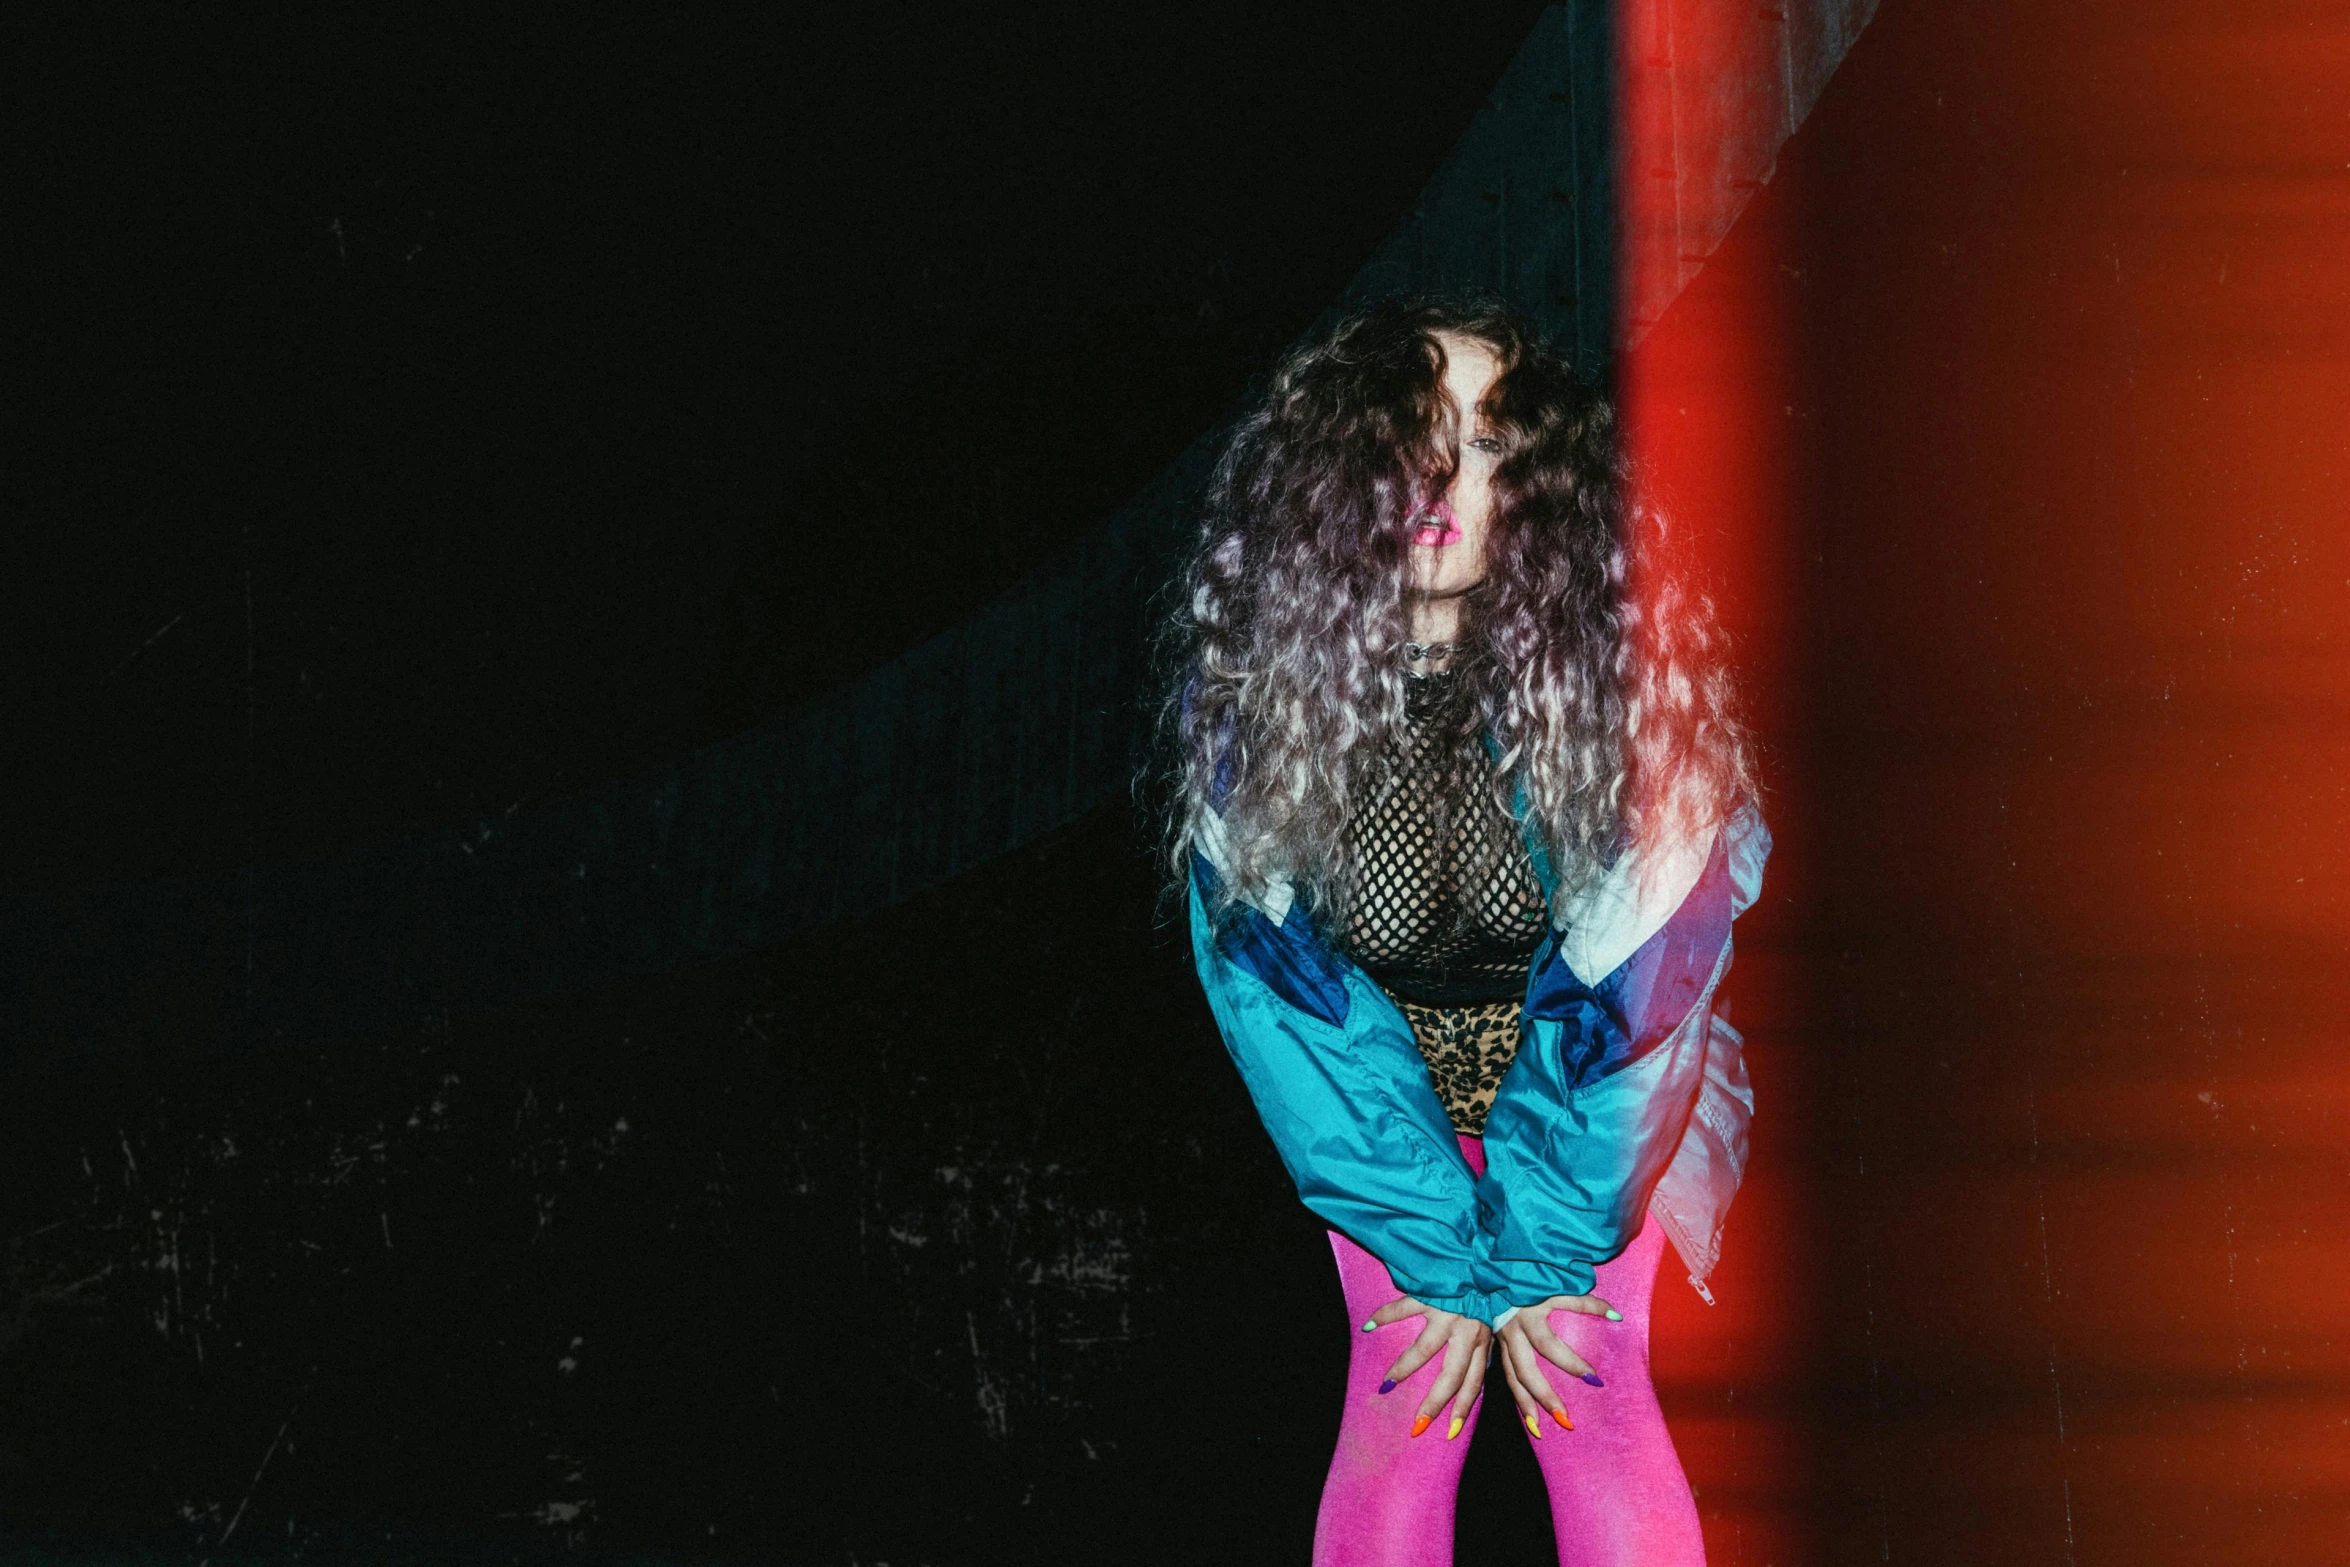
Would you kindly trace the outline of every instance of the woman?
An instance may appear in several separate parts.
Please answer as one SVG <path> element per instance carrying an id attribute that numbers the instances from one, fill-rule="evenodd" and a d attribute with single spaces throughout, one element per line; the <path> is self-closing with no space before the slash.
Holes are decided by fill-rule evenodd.
<path id="1" fill-rule="evenodd" d="M 1703 1551 L 1694 1506 L 1647 1376 L 1648 1301 L 1664 1239 L 1673 1240 L 1701 1293 L 1744 1159 L 1751 1100 L 1736 1034 L 1711 1013 L 1734 915 L 1754 900 L 1768 847 L 1710 607 L 1672 579 L 1654 512 L 1631 503 L 1608 406 L 1497 303 L 1404 298 L 1370 309 L 1285 359 L 1220 460 L 1176 633 L 1182 649 L 1172 863 L 1187 884 L 1195 962 L 1223 1036 L 1306 1204 L 1327 1222 L 1355 1335 L 1345 1409 L 1318 1517 L 1315 1563 L 1450 1563 L 1454 1496 L 1491 1357 L 1546 1475 L 1562 1564 L 1698 1563 Z"/>

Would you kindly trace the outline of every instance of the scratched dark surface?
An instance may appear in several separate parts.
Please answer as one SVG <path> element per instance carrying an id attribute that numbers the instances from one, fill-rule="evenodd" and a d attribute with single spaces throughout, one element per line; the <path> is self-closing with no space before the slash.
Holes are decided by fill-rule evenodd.
<path id="1" fill-rule="evenodd" d="M 448 1530 L 431 1549 L 529 1560 L 535 1536 L 594 1554 L 630 1546 L 785 1561 L 1293 1560 L 1303 1555 L 1344 1371 L 1340 1305 L 1321 1232 L 1295 1201 L 1222 1052 L 1118 810 L 904 908 L 720 969 L 402 1041 L 347 1041 L 271 1061 L 160 1063 L 137 1081 L 82 1081 L 11 1101 L 5 1491 L 14 1516 L 173 1548 L 156 1560 L 206 1554 L 232 1519 L 255 1555 L 408 1550 L 349 1527 L 371 1519 Z M 1548 1527 L 1520 1444 L 1486 1442 L 1470 1477 L 1463 1538 L 1538 1546 Z"/>
<path id="2" fill-rule="evenodd" d="M 220 26 L 142 6 L 11 13 L 6 255 L 35 302 L 5 326 L 6 883 L 31 890 L 229 870 L 520 809 L 729 734 L 862 672 L 983 603 L 1158 472 L 1323 305 L 1404 209 L 1534 22 L 1535 6 L 1452 12 L 1440 48 L 1410 30 L 1229 7 L 1116 26 L 1006 7 L 718 28 L 609 13 L 310 14 Z M 1344 1351 L 1322 1235 L 1293 1201 L 1165 931 L 1127 810 L 1121 805 L 903 907 L 750 958 L 393 1037 L 316 1037 L 241 1048 L 10 1038 L 0 1113 L 0 1551 L 8 1560 L 1274 1561 L 1302 1555 Z M 1470 1476 L 1463 1550 L 1547 1532 L 1523 1455 L 1491 1443 Z"/>
<path id="3" fill-rule="evenodd" d="M 1149 875 L 1117 813 L 912 906 L 757 960 L 414 1039 L 346 1042 L 265 1062 L 159 1064 L 138 1083 L 82 1082 L 13 1106 L 7 1475 L 10 1499 L 94 1524 L 179 1517 L 194 1544 L 235 1518 L 274 1544 L 353 1518 L 490 1526 L 583 1542 L 684 1543 L 811 1560 L 998 1560 L 1112 1552 L 1133 1535 L 1243 1560 L 1314 1495 L 1314 1447 L 1286 1435 L 1332 1414 L 1337 1304 L 1318 1234 L 1289 1196 L 1172 945 L 1152 937 Z M 1243 1377 L 1223 1335 L 1300 1315 Z"/>

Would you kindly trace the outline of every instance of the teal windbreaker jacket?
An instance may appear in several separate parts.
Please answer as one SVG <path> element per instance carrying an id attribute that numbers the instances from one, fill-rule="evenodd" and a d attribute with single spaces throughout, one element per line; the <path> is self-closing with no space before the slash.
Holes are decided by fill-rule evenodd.
<path id="1" fill-rule="evenodd" d="M 1662 1224 L 1706 1300 L 1724 1218 L 1743 1173 L 1753 1101 L 1738 1033 L 1713 1012 L 1713 995 L 1731 960 L 1731 922 L 1757 898 L 1771 837 L 1751 806 L 1701 842 L 1625 857 L 1599 883 L 1553 911 L 1554 927 L 1529 961 L 1523 1041 L 1497 1092 L 1484 1132 L 1487 1173 L 1473 1177 L 1404 1017 L 1377 983 L 1318 937 L 1282 885 L 1212 926 L 1203 896 L 1226 871 L 1222 823 L 1211 815 L 1195 837 L 1189 903 L 1194 961 L 1224 1041 L 1307 1208 L 1385 1262 L 1398 1289 L 1425 1304 L 1494 1322 L 1552 1295 L 1589 1293 L 1595 1265 L 1621 1253 L 1647 1218 Z M 1550 865 L 1530 830 L 1528 848 L 1547 893 L 1555 890 Z"/>

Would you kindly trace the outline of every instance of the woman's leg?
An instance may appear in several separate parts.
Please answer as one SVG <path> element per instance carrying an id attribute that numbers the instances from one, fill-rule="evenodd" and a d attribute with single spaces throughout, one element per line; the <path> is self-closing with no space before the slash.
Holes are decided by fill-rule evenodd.
<path id="1" fill-rule="evenodd" d="M 1592 1366 L 1605 1385 L 1594 1389 L 1547 1365 L 1544 1372 L 1567 1405 L 1575 1426 L 1571 1432 L 1550 1425 L 1534 1448 L 1547 1484 L 1562 1567 L 1703 1567 L 1704 1547 L 1693 1498 L 1663 1419 L 1649 1375 L 1650 1300 L 1664 1242 L 1661 1227 L 1649 1222 L 1622 1255 L 1598 1268 L 1594 1293 L 1623 1314 L 1622 1322 L 1562 1310 L 1549 1313 L 1550 1326 Z"/>
<path id="2" fill-rule="evenodd" d="M 1447 1416 L 1442 1414 L 1418 1439 L 1409 1435 L 1414 1414 L 1439 1373 L 1441 1355 L 1383 1394 L 1378 1391 L 1387 1368 L 1417 1339 L 1425 1320 L 1411 1317 L 1366 1334 L 1359 1330 L 1371 1313 L 1400 1295 L 1383 1263 L 1352 1241 L 1333 1231 L 1330 1238 L 1344 1288 L 1352 1352 L 1339 1438 L 1321 1500 L 1312 1559 L 1315 1567 L 1449 1567 L 1453 1560 L 1455 1502 L 1463 1463 L 1476 1428 L 1475 1412 L 1458 1439 L 1446 1440 Z"/>
<path id="3" fill-rule="evenodd" d="M 1349 1313 L 1351 1352 L 1348 1385 L 1338 1444 L 1320 1504 L 1313 1567 L 1449 1567 L 1453 1559 L 1455 1505 L 1461 1471 L 1484 1404 L 1478 1402 L 1458 1439 L 1445 1439 L 1446 1416 L 1416 1439 L 1409 1434 L 1414 1414 L 1441 1370 L 1441 1355 L 1383 1394 L 1378 1392 L 1386 1371 L 1420 1334 L 1425 1319 L 1411 1317 L 1366 1334 L 1359 1330 L 1374 1311 L 1402 1295 L 1380 1260 L 1336 1231 L 1329 1232 Z M 1459 1145 L 1474 1174 L 1486 1169 L 1481 1139 L 1460 1134 Z"/>

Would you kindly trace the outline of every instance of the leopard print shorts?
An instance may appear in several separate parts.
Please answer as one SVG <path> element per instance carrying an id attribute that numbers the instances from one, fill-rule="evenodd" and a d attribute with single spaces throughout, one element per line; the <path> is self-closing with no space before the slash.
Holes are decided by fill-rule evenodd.
<path id="1" fill-rule="evenodd" d="M 1399 1001 L 1398 1006 L 1411 1025 L 1437 1094 L 1457 1132 L 1480 1137 L 1500 1083 L 1516 1053 L 1521 1036 L 1521 1003 L 1510 1001 L 1464 1006 L 1432 1007 Z"/>

